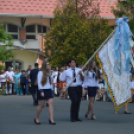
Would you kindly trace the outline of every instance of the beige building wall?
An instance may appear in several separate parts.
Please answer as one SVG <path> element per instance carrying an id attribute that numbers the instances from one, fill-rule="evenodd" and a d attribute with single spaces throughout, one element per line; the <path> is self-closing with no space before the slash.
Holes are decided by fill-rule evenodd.
<path id="1" fill-rule="evenodd" d="M 26 70 L 30 64 L 31 65 L 33 69 L 34 66 L 34 63 L 37 61 L 38 55 L 37 53 L 29 52 L 31 51 L 21 50 L 14 50 L 14 59 L 17 60 L 18 59 L 23 62 L 23 69 Z"/>

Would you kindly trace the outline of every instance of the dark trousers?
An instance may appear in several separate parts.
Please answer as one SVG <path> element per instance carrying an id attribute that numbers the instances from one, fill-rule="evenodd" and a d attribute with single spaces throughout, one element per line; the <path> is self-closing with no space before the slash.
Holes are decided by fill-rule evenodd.
<path id="1" fill-rule="evenodd" d="M 77 86 L 79 87 L 69 87 L 68 89 L 68 93 L 71 100 L 71 105 L 70 114 L 71 120 L 74 120 L 79 118 L 79 111 L 80 105 L 82 94 L 82 86 Z"/>
<path id="2" fill-rule="evenodd" d="M 38 86 L 34 85 L 31 85 L 31 92 L 34 102 L 38 104 L 38 94 L 37 96 L 38 92 Z"/>
<path id="3" fill-rule="evenodd" d="M 24 96 L 26 93 L 26 83 L 21 83 L 21 86 L 23 93 Z"/>
<path id="4" fill-rule="evenodd" d="M 12 94 L 14 94 L 14 83 L 12 83 Z"/>

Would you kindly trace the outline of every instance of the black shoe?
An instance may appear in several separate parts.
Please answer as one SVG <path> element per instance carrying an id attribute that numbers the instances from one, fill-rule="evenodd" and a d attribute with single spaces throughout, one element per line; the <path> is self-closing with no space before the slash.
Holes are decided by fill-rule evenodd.
<path id="1" fill-rule="evenodd" d="M 78 118 L 79 119 L 75 119 L 75 121 L 80 122 L 82 122 L 82 120 Z"/>
<path id="2" fill-rule="evenodd" d="M 42 124 L 40 122 L 38 123 L 37 124 L 36 119 L 34 119 L 34 123 L 38 125 Z"/>
<path id="3" fill-rule="evenodd" d="M 132 113 L 127 111 L 126 113 L 126 111 L 123 113 L 128 114 L 132 114 Z"/>
<path id="4" fill-rule="evenodd" d="M 49 119 L 49 124 L 53 125 L 57 125 L 56 124 L 55 122 L 51 122 Z"/>
<path id="5" fill-rule="evenodd" d="M 73 119 L 71 119 L 71 122 L 77 122 Z"/>

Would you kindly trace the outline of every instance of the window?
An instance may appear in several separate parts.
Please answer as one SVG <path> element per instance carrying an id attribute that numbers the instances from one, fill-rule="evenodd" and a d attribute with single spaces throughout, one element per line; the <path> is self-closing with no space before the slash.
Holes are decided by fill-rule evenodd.
<path id="1" fill-rule="evenodd" d="M 8 32 L 18 32 L 18 27 L 15 25 L 10 24 L 6 25 L 8 26 Z"/>
<path id="2" fill-rule="evenodd" d="M 30 26 L 26 26 L 26 32 L 29 33 L 35 32 L 35 25 L 28 25 Z"/>
<path id="3" fill-rule="evenodd" d="M 18 39 L 18 35 L 12 35 L 12 34 L 10 35 L 14 38 L 12 39 Z"/>
<path id="4" fill-rule="evenodd" d="M 37 25 L 30 25 L 26 26 L 26 39 L 37 39 L 38 35 L 38 33 L 43 33 L 41 32 L 46 33 L 47 29 L 46 26 L 39 25 L 35 24 Z"/>
<path id="5" fill-rule="evenodd" d="M 19 35 L 18 37 L 19 33 L 18 35 L 19 29 L 18 31 L 18 26 L 11 24 L 6 24 L 4 25 L 8 28 L 5 28 L 8 34 L 9 33 L 13 38 L 14 39 L 18 39 Z"/>
<path id="6" fill-rule="evenodd" d="M 46 26 L 41 27 L 43 26 L 42 25 L 38 25 L 38 33 L 43 33 L 41 32 L 46 33 Z M 42 29 L 43 27 L 43 31 Z"/>
<path id="7" fill-rule="evenodd" d="M 26 35 L 26 39 L 36 39 L 36 36 L 34 35 Z"/>

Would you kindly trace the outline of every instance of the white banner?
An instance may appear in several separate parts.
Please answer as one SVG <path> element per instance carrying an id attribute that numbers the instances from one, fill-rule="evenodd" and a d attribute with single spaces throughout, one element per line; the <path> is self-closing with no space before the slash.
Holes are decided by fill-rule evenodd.
<path id="1" fill-rule="evenodd" d="M 120 54 L 120 59 L 117 61 L 114 60 L 114 50 L 113 48 L 115 40 L 115 33 L 109 40 L 105 46 L 101 49 L 97 56 L 98 61 L 99 61 L 102 68 L 103 74 L 105 79 L 107 83 L 108 89 L 112 98 L 115 108 L 116 112 L 117 112 L 119 108 L 120 108 L 130 101 L 131 99 L 130 81 L 130 72 L 126 72 L 124 68 L 125 68 L 126 64 L 126 60 L 125 55 L 122 50 Z"/>

